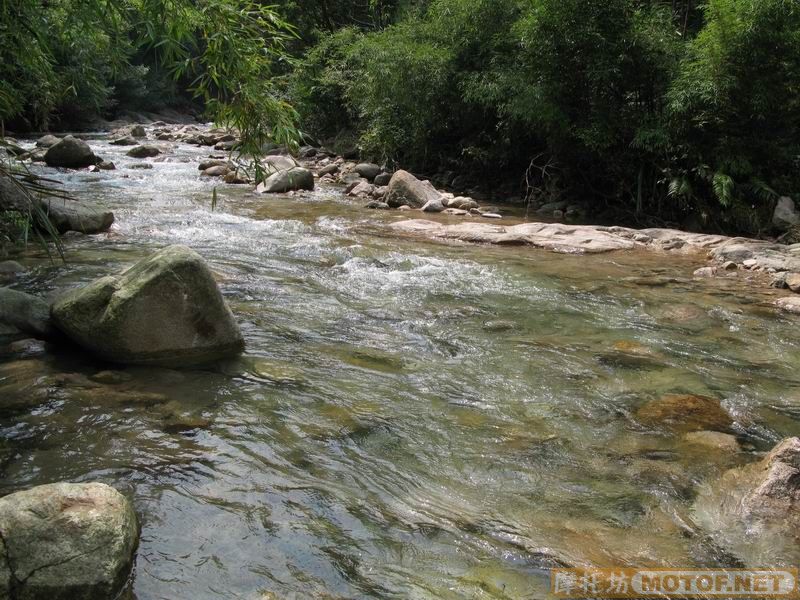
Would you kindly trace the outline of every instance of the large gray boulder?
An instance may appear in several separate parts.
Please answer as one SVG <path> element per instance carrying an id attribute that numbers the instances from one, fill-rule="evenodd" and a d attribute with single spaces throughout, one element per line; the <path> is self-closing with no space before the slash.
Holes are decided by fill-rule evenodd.
<path id="1" fill-rule="evenodd" d="M 0 597 L 21 600 L 104 600 L 116 597 L 128 578 L 138 540 L 138 526 L 136 516 L 130 501 L 108 485 L 97 483 L 80 484 L 54 483 L 0 497 L 0 570 Z"/>
<path id="2" fill-rule="evenodd" d="M 400 170 L 393 175 L 389 183 L 385 200 L 390 207 L 395 208 L 405 205 L 415 208 L 421 208 L 431 201 L 437 201 L 441 202 L 442 198 L 441 194 L 436 190 L 430 182 L 426 181 L 421 181 L 406 171 Z"/>
<path id="3" fill-rule="evenodd" d="M 0 323 L 10 326 L 39 338 L 47 338 L 52 335 L 53 329 L 50 318 L 50 307 L 48 303 L 38 297 L 4 287 L 0 291 Z"/>
<path id="4" fill-rule="evenodd" d="M 798 212 L 794 202 L 790 197 L 780 197 L 777 203 L 773 215 L 773 224 L 777 229 L 786 230 L 800 224 L 800 212 Z"/>
<path id="5" fill-rule="evenodd" d="M 170 246 L 156 253 L 119 275 L 104 277 L 63 296 L 54 303 L 51 310 L 54 325 L 75 342 L 106 360 L 120 363 L 180 367 L 206 363 L 240 353 L 244 346 L 242 335 L 207 265 L 197 253 L 184 246 Z"/>
<path id="6" fill-rule="evenodd" d="M 353 170 L 361 176 L 371 182 L 382 172 L 382 168 L 376 164 L 370 163 L 360 163 L 355 166 Z"/>
<path id="7" fill-rule="evenodd" d="M 271 175 L 263 182 L 258 185 L 256 189 L 257 193 L 283 193 L 296 190 L 314 190 L 314 179 L 313 174 L 310 170 L 299 167 L 293 168 L 279 171 Z"/>
<path id="8" fill-rule="evenodd" d="M 95 234 L 107 231 L 114 222 L 115 218 L 113 212 L 102 208 L 90 202 L 49 198 L 42 198 L 37 201 L 49 220 L 60 234 L 69 231 L 74 231 L 86 234 Z"/>
<path id="9" fill-rule="evenodd" d="M 776 446 L 761 461 L 725 472 L 719 479 L 702 489 L 693 506 L 694 519 L 710 533 L 717 543 L 752 567 L 768 564 L 776 566 L 785 561 L 793 565 L 800 557 L 800 438 L 794 437 L 784 440 Z"/>
<path id="10" fill-rule="evenodd" d="M 0 178 L 0 210 L 13 210 L 26 214 L 34 208 L 30 203 L 35 203 L 57 231 L 61 233 L 73 231 L 89 234 L 99 233 L 107 230 L 115 222 L 113 213 L 89 202 L 61 199 L 49 197 L 28 196 L 16 185 L 7 178 Z M 38 215 L 34 210 L 34 216 Z"/>
<path id="11" fill-rule="evenodd" d="M 270 156 L 266 156 L 261 163 L 264 170 L 267 175 L 271 175 L 280 171 L 292 169 L 300 166 L 298 162 L 292 157 L 283 155 L 274 155 Z"/>
<path id="12" fill-rule="evenodd" d="M 0 210 L 16 210 L 26 215 L 33 207 L 30 203 L 35 203 L 59 233 L 64 233 L 68 231 L 76 231 L 89 234 L 106 231 L 114 222 L 114 213 L 89 202 L 45 197 L 30 197 L 24 194 L 21 189 L 7 178 L 0 178 Z M 38 217 L 42 216 L 34 211 L 34 216 Z"/>
<path id="13" fill-rule="evenodd" d="M 48 166 L 55 167 L 76 168 L 82 168 L 97 164 L 100 160 L 93 152 L 91 148 L 85 141 L 77 139 L 72 136 L 66 136 L 48 148 L 44 156 L 44 160 Z"/>

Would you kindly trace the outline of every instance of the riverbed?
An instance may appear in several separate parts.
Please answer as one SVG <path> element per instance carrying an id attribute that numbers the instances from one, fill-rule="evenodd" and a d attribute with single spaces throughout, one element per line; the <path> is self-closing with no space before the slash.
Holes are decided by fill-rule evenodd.
<path id="1" fill-rule="evenodd" d="M 199 370 L 127 368 L 106 364 L 71 348 L 0 359 L 0 433 L 3 455 L 2 494 L 58 480 L 107 482 L 132 497 L 142 524 L 141 540 L 128 593 L 139 600 L 171 599 L 364 598 L 542 598 L 548 596 L 550 567 L 562 565 L 737 566 L 739 560 L 720 549 L 692 524 L 691 503 L 700 488 L 727 468 L 752 462 L 781 439 L 800 433 L 800 347 L 797 318 L 770 307 L 771 291 L 734 280 L 692 278 L 703 258 L 636 251 L 582 257 L 539 250 L 439 243 L 394 235 L 388 225 L 409 214 L 366 210 L 334 185 L 292 196 L 255 195 L 249 186 L 230 186 L 201 176 L 196 165 L 209 149 L 177 144 L 161 159 L 131 159 L 101 136 L 91 142 L 96 153 L 116 163 L 116 172 L 40 170 L 77 195 L 114 210 L 117 222 L 107 235 L 66 237 L 67 263 L 51 262 L 34 246 L 18 260 L 31 269 L 14 287 L 47 296 L 121 269 L 169 244 L 188 244 L 208 261 L 244 333 L 247 349 L 242 358 Z M 681 433 L 636 419 L 638 408 L 669 393 L 716 397 L 731 417 L 740 451 L 727 453 L 689 444 Z M 129 168 L 147 162 L 152 169 Z"/>

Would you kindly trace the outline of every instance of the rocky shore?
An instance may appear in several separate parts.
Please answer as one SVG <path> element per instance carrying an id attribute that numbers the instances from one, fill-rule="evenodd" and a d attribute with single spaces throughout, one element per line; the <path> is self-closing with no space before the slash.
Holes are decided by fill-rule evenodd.
<path id="1" fill-rule="evenodd" d="M 132 147 L 126 154 L 145 165 L 163 158 L 177 142 L 210 148 L 210 153 L 198 164 L 197 177 L 218 179 L 221 185 L 250 185 L 256 194 L 302 195 L 322 184 L 359 202 L 365 208 L 428 218 L 403 218 L 387 225 L 393 233 L 457 244 L 523 246 L 560 253 L 588 255 L 637 251 L 698 257 L 697 279 L 757 274 L 766 284 L 789 291 L 775 303 L 781 309 L 800 313 L 800 281 L 800 246 L 666 229 L 639 229 L 546 223 L 513 223 L 495 207 L 485 207 L 473 198 L 447 193 L 405 171 L 387 172 L 379 165 L 349 161 L 309 146 L 295 158 L 270 147 L 256 169 L 234 159 L 237 137 L 228 131 L 195 125 L 156 123 L 126 127 L 115 132 L 112 144 Z M 28 353 L 43 353 L 44 342 L 77 347 L 117 365 L 147 365 L 172 369 L 201 366 L 240 354 L 244 348 L 243 334 L 203 257 L 185 246 L 167 246 L 120 273 L 112 273 L 78 288 L 66 290 L 53 303 L 7 288 L 0 288 L 0 327 L 20 338 L 6 349 L 22 378 L 35 375 L 22 364 Z M 114 598 L 128 577 L 138 541 L 138 522 L 130 499 L 100 483 L 56 483 L 10 494 L 0 501 L 0 598 Z M 715 397 L 676 393 L 655 397 L 630 412 L 629 419 L 638 427 L 668 432 L 687 447 L 698 448 L 712 456 L 733 455 L 750 464 L 726 470 L 721 477 L 705 482 L 693 501 L 686 526 L 673 537 L 706 543 L 708 539 L 739 563 L 754 567 L 752 548 L 745 550 L 753 531 L 781 543 L 758 548 L 765 562 L 790 553 L 800 538 L 800 438 L 786 438 L 767 454 L 745 458 L 732 414 Z M 56 378 L 59 386 L 108 402 L 143 407 L 163 416 L 165 430 L 195 427 L 202 418 L 182 416 L 166 395 L 125 388 L 125 371 L 105 368 L 90 376 L 64 372 Z M 585 566 L 620 557 L 642 562 L 664 558 L 652 542 L 636 538 L 638 555 L 600 526 L 589 535 L 575 527 L 573 543 L 554 548 L 528 541 L 522 544 L 527 553 L 552 565 Z M 93 170 L 114 168 L 81 139 L 48 135 L 38 140 L 36 149 L 17 153 L 24 160 L 43 161 L 52 167 Z M 90 234 L 107 231 L 115 219 L 110 212 L 82 201 L 38 201 L 57 230 Z M 647 363 L 649 349 L 631 342 L 617 342 L 614 359 Z M 0 187 L 0 207 L 21 208 L 25 202 L 16 187 Z M 11 261 L 0 263 L 0 281 L 12 283 L 24 267 Z M 260 363 L 259 380 L 297 381 Z M 584 549 L 581 536 L 595 535 L 609 546 L 596 542 Z M 507 327 L 500 321 L 490 325 L 499 333 Z M 551 525 L 563 534 L 564 522 Z"/>

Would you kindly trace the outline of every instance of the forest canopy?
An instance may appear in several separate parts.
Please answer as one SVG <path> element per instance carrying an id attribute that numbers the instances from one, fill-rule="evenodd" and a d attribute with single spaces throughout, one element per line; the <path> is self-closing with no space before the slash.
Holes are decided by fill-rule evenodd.
<path id="1" fill-rule="evenodd" d="M 89 117 L 193 102 L 213 118 L 244 128 L 257 145 L 268 139 L 288 139 L 299 130 L 337 149 L 354 148 L 362 157 L 414 170 L 446 186 L 491 189 L 495 197 L 545 202 L 573 198 L 645 222 L 680 222 L 691 216 L 704 228 L 759 232 L 766 226 L 776 198 L 798 192 L 800 141 L 800 5 L 794 0 L 393 0 L 277 0 L 274 5 L 238 0 L 129 0 L 125 2 L 9 0 L 0 7 L 0 118 L 9 126 L 66 126 Z"/>

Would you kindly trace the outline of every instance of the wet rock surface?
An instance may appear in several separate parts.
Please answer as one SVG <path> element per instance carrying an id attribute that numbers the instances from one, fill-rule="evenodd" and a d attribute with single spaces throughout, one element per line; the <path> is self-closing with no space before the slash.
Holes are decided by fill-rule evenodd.
<path id="1" fill-rule="evenodd" d="M 243 345 L 241 333 L 206 264 L 198 254 L 183 246 L 171 246 L 160 251 L 119 275 L 104 277 L 57 300 L 52 307 L 52 317 L 55 325 L 76 343 L 108 360 L 121 363 L 178 366 L 206 363 L 241 352 Z"/>
<path id="2" fill-rule="evenodd" d="M 50 317 L 50 308 L 48 303 L 41 298 L 0 286 L 0 322 L 24 332 L 44 339 L 53 336 L 53 328 Z"/>
<path id="3" fill-rule="evenodd" d="M 112 487 L 97 483 L 80 484 L 57 483 L 37 487 L 0 498 L 0 596 L 16 600 L 105 600 L 115 597 L 127 579 L 138 540 L 138 523 L 130 502 Z"/>
<path id="4" fill-rule="evenodd" d="M 800 555 L 800 454 L 800 437 L 787 438 L 772 449 L 762 460 L 746 466 L 729 470 L 702 490 L 693 507 L 694 519 L 724 547 L 751 567 L 792 565 Z"/>
<path id="5" fill-rule="evenodd" d="M 66 136 L 50 146 L 44 156 L 44 160 L 49 166 L 71 168 L 75 169 L 87 167 L 100 161 L 86 142 L 70 136 Z"/>
<path id="6" fill-rule="evenodd" d="M 733 421 L 729 414 L 722 408 L 719 400 L 709 397 L 687 394 L 671 394 L 649 402 L 642 406 L 636 413 L 637 420 L 646 426 L 657 429 L 666 429 L 683 432 L 710 430 L 715 431 L 726 431 L 731 428 Z"/>

